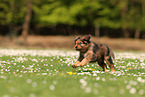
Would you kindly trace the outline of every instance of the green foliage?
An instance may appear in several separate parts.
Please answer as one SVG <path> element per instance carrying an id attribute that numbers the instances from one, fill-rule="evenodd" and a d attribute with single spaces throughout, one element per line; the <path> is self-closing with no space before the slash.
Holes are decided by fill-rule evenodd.
<path id="1" fill-rule="evenodd" d="M 111 2 L 111 1 L 105 4 L 106 0 L 105 2 L 102 2 L 103 8 L 102 6 L 102 10 L 99 11 L 100 17 L 95 20 L 99 22 L 98 24 L 102 27 L 107 27 L 117 29 L 117 28 L 121 28 L 121 22 L 120 17 L 121 19 L 119 7 L 115 4 L 118 4 L 118 2 L 114 1 L 115 2 Z"/>
<path id="2" fill-rule="evenodd" d="M 83 0 L 74 0 L 70 5 L 70 2 L 65 2 L 65 0 L 59 1 L 61 0 L 50 2 L 41 6 L 41 8 L 37 9 L 38 14 L 39 22 L 46 24 L 53 24 L 55 25 L 60 24 L 77 25 L 82 25 L 82 26 L 84 25 L 93 24 L 93 20 L 95 17 L 97 13 L 97 11 L 96 10 L 100 8 L 100 5 L 95 1 L 96 2 L 91 2 L 87 0 L 81 1 Z"/>
<path id="3" fill-rule="evenodd" d="M 0 3 L 0 23 L 1 25 L 5 25 L 18 24 L 23 23 L 24 20 L 23 19 L 25 15 L 26 9 L 25 5 L 25 1 L 15 0 L 1 0 Z"/>
<path id="4" fill-rule="evenodd" d="M 135 30 L 137 29 L 144 30 L 145 28 L 145 14 L 144 9 L 145 4 L 144 0 L 34 0 L 33 3 L 33 8 L 32 13 L 33 11 L 32 17 L 32 21 L 34 25 L 45 26 L 50 26 L 62 24 L 68 25 L 81 26 L 85 26 L 90 25 L 95 27 L 97 25 L 100 27 L 105 27 L 113 29 L 119 29 L 123 27 L 124 25 L 127 29 L 131 29 Z M 27 2 L 27 0 L 0 0 L 0 25 L 10 25 L 12 24 L 19 25 L 23 23 L 26 12 Z M 121 10 L 123 9 L 126 8 L 125 15 L 123 18 L 121 15 Z"/>

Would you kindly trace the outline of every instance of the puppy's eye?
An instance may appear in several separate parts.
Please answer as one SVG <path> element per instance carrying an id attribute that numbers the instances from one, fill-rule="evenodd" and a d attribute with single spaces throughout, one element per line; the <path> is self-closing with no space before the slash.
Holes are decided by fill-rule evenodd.
<path id="1" fill-rule="evenodd" d="M 82 42 L 79 43 L 80 45 L 84 43 Z"/>

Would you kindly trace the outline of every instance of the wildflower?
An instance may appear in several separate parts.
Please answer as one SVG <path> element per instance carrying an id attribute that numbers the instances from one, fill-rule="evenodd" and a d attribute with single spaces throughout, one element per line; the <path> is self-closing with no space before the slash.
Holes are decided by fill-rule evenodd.
<path id="1" fill-rule="evenodd" d="M 141 82 L 143 80 L 141 79 L 143 78 L 139 77 L 138 76 L 137 81 Z"/>
<path id="2" fill-rule="evenodd" d="M 100 77 L 97 77 L 96 80 L 100 80 Z"/>
<path id="3" fill-rule="evenodd" d="M 31 83 L 33 81 L 31 79 L 27 79 L 26 81 L 27 83 Z"/>
<path id="4" fill-rule="evenodd" d="M 138 92 L 139 95 L 143 95 L 145 92 L 143 89 L 140 89 Z"/>
<path id="5" fill-rule="evenodd" d="M 70 72 L 66 72 L 70 75 L 74 74 L 71 72 Z"/>
<path id="6" fill-rule="evenodd" d="M 101 78 L 103 79 L 101 80 L 105 82 L 107 80 L 105 78 Z"/>
<path id="7" fill-rule="evenodd" d="M 36 95 L 32 93 L 28 95 L 30 96 L 28 97 L 36 97 Z"/>
<path id="8" fill-rule="evenodd" d="M 96 72 L 95 74 L 94 72 L 93 76 L 97 76 Z"/>
<path id="9" fill-rule="evenodd" d="M 42 73 L 42 75 L 47 75 L 47 73 Z"/>
<path id="10" fill-rule="evenodd" d="M 129 92 L 132 94 L 135 94 L 136 93 L 136 89 L 135 88 L 131 88 Z"/>
<path id="11" fill-rule="evenodd" d="M 130 89 L 131 87 L 131 85 L 128 85 L 127 84 L 126 89 Z"/>
<path id="12" fill-rule="evenodd" d="M 53 81 L 53 84 L 56 85 L 57 83 L 57 81 Z"/>
<path id="13" fill-rule="evenodd" d="M 64 73 L 61 73 L 61 77 L 63 74 Z"/>
<path id="14" fill-rule="evenodd" d="M 37 87 L 38 84 L 35 82 L 33 82 L 32 85 L 32 87 Z"/>
<path id="15" fill-rule="evenodd" d="M 90 87 L 86 87 L 88 88 L 85 88 L 85 92 L 88 93 L 90 93 L 92 89 Z"/>
<path id="16" fill-rule="evenodd" d="M 50 85 L 49 88 L 51 91 L 55 90 L 55 86 L 54 85 Z"/>

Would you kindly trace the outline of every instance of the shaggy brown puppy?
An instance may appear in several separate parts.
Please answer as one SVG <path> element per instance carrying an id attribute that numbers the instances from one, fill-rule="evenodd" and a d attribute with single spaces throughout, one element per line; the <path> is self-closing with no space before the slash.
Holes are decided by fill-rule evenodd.
<path id="1" fill-rule="evenodd" d="M 106 45 L 104 44 L 97 44 L 91 41 L 90 40 L 91 36 L 90 35 L 86 35 L 88 36 L 80 37 L 79 36 L 75 38 L 75 48 L 74 46 L 75 50 L 76 50 L 80 52 L 80 54 L 79 58 L 77 62 L 71 66 L 71 67 L 75 68 L 79 66 L 83 66 L 88 63 L 92 61 L 94 62 L 98 62 L 98 64 L 102 67 L 105 72 L 107 72 L 107 68 L 105 62 L 104 64 L 104 59 L 109 66 L 111 70 L 111 72 L 115 72 L 114 65 L 112 60 L 114 57 L 113 51 Z"/>

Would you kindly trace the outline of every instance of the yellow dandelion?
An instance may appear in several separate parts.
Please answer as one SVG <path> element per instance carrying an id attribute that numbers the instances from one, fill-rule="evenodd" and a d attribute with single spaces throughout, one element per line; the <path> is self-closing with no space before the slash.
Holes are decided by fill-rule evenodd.
<path id="1" fill-rule="evenodd" d="M 73 75 L 76 75 L 78 73 L 73 73 Z"/>
<path id="2" fill-rule="evenodd" d="M 69 76 L 70 75 L 74 74 L 72 72 L 68 72 Z"/>
<path id="3" fill-rule="evenodd" d="M 61 73 L 61 77 L 63 74 L 64 73 Z"/>

